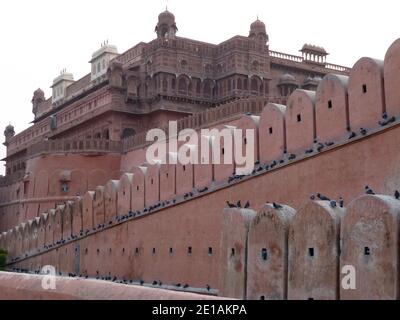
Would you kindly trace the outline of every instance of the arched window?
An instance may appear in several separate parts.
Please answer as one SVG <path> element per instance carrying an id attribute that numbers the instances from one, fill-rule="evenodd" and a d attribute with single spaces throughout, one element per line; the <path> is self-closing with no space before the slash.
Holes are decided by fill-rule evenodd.
<path id="1" fill-rule="evenodd" d="M 109 140 L 110 138 L 109 134 L 109 130 L 107 129 L 106 128 L 103 132 L 103 139 Z"/>
<path id="2" fill-rule="evenodd" d="M 136 132 L 133 128 L 125 128 L 123 131 L 121 138 L 121 139 L 125 139 L 129 137 L 133 136 L 137 133 Z"/>
<path id="3" fill-rule="evenodd" d="M 248 80 L 246 77 L 244 80 L 243 86 L 244 84 L 244 90 L 248 90 Z"/>
<path id="4" fill-rule="evenodd" d="M 203 90 L 203 94 L 208 97 L 211 96 L 211 84 L 209 80 L 206 80 L 204 84 Z"/>
<path id="5" fill-rule="evenodd" d="M 99 61 L 97 65 L 97 72 L 99 73 L 101 69 L 101 65 Z"/>
<path id="6" fill-rule="evenodd" d="M 175 78 L 173 78 L 171 84 L 172 90 L 175 90 L 176 88 L 176 82 Z"/>
<path id="7" fill-rule="evenodd" d="M 201 89 L 201 84 L 199 80 L 197 80 L 196 83 L 196 92 L 199 96 L 200 95 Z"/>
<path id="8" fill-rule="evenodd" d="M 251 80 L 251 91 L 254 92 L 258 92 L 258 82 L 256 78 L 254 76 Z"/>
<path id="9" fill-rule="evenodd" d="M 168 83 L 167 79 L 164 78 L 162 84 L 162 88 L 165 93 L 168 89 Z"/>
<path id="10" fill-rule="evenodd" d="M 239 78 L 237 82 L 237 89 L 242 90 L 242 79 Z"/>
<path id="11" fill-rule="evenodd" d="M 186 94 L 187 92 L 187 86 L 186 79 L 184 78 L 180 78 L 179 80 L 178 87 L 179 93 Z"/>

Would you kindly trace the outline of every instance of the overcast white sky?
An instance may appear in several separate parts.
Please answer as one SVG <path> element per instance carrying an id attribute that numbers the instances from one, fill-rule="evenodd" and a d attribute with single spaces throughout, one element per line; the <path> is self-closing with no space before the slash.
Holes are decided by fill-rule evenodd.
<path id="1" fill-rule="evenodd" d="M 31 100 L 34 90 L 40 87 L 45 91 L 47 99 L 51 94 L 50 85 L 63 67 L 74 74 L 76 80 L 90 72 L 89 61 L 93 52 L 98 49 L 103 41 L 108 39 L 110 44 L 115 44 L 121 53 L 141 41 L 147 42 L 155 38 L 154 28 L 157 22 L 158 14 L 165 9 L 167 0 L 115 0 L 111 1 L 101 0 L 14 0 L 0 2 L 0 76 L 1 104 L 0 129 L 2 134 L 6 125 L 10 122 L 14 125 L 17 133 L 28 127 L 33 118 Z M 330 53 L 328 62 L 350 66 L 363 56 L 367 56 L 383 59 L 387 49 L 394 40 L 400 37 L 399 0 L 333 0 L 273 0 L 168 0 L 168 9 L 175 14 L 180 36 L 215 43 L 219 43 L 235 35 L 248 35 L 249 26 L 258 16 L 266 24 L 270 39 L 270 49 L 295 54 L 305 42 L 322 46 Z M 5 147 L 0 146 L 0 158 L 5 157 Z M 0 164 L 0 175 L 4 167 Z"/>

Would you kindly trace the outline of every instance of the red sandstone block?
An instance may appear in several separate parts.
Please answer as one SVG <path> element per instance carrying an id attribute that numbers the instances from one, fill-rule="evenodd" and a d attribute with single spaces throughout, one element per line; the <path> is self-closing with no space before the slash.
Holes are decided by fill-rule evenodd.
<path id="1" fill-rule="evenodd" d="M 384 69 L 385 89 L 386 111 L 390 117 L 395 116 L 399 116 L 400 112 L 400 92 L 399 88 L 400 78 L 400 39 L 397 39 L 390 47 L 387 51 L 384 62 Z"/>
<path id="2" fill-rule="evenodd" d="M 276 160 L 282 159 L 286 146 L 285 114 L 286 110 L 286 106 L 270 103 L 263 109 L 260 117 L 259 132 L 259 144 L 260 162 L 265 163 Z"/>
<path id="3" fill-rule="evenodd" d="M 334 142 L 342 139 L 348 136 L 348 131 L 347 129 L 349 124 L 348 113 L 348 102 L 347 93 L 348 77 L 340 75 L 328 74 L 323 78 L 318 87 L 316 95 L 316 136 L 319 142 L 323 143 L 330 142 Z"/>
<path id="4" fill-rule="evenodd" d="M 70 202 L 68 202 L 68 207 L 71 212 L 72 216 L 72 234 L 74 235 L 78 235 L 83 229 L 83 218 L 82 197 L 77 197 L 74 201 Z"/>
<path id="5" fill-rule="evenodd" d="M 132 210 L 131 202 L 133 185 L 133 181 L 134 177 L 133 174 L 127 173 L 121 177 L 118 188 L 117 214 L 119 215 L 123 215 L 127 213 Z"/>
<path id="6" fill-rule="evenodd" d="M 98 186 L 95 190 L 95 192 L 93 198 L 93 209 L 94 223 L 95 227 L 96 227 L 105 223 L 105 216 L 104 191 L 105 187 L 103 186 Z"/>
<path id="7" fill-rule="evenodd" d="M 114 222 L 117 215 L 118 197 L 118 193 L 119 181 L 113 180 L 111 180 L 106 184 L 104 192 L 105 206 L 105 220 L 107 224 L 110 220 Z"/>
<path id="8" fill-rule="evenodd" d="M 199 136 L 199 142 L 199 164 L 194 166 L 194 186 L 199 189 L 201 188 L 208 187 L 213 181 L 213 168 L 212 161 L 211 142 L 211 138 L 208 136 Z M 203 146 L 209 145 L 208 151 L 209 149 L 210 151 L 207 155 L 201 151 Z M 189 184 L 188 182 L 187 188 L 189 188 Z"/>
<path id="9" fill-rule="evenodd" d="M 145 177 L 145 206 L 148 207 L 157 203 L 160 199 L 160 170 L 161 166 L 160 164 L 156 164 L 152 165 L 146 164 L 147 169 Z"/>
<path id="10" fill-rule="evenodd" d="M 183 165 L 179 162 L 176 167 L 176 176 L 177 174 L 176 183 L 176 194 L 179 195 L 184 195 L 184 194 L 192 191 L 194 186 L 194 173 L 195 167 L 196 165 L 191 164 Z"/>
<path id="11" fill-rule="evenodd" d="M 46 233 L 46 246 L 53 245 L 54 241 L 54 237 L 55 223 L 54 219 L 55 209 L 50 209 L 48 215 L 48 221 Z"/>
<path id="12" fill-rule="evenodd" d="M 63 226 L 62 233 L 63 231 L 62 239 L 66 240 L 70 239 L 73 231 L 72 229 L 73 225 L 73 220 L 72 204 L 74 203 L 68 202 L 64 205 L 63 220 Z"/>
<path id="13" fill-rule="evenodd" d="M 94 189 L 98 186 L 105 185 L 107 181 L 107 175 L 105 170 L 102 170 L 97 169 L 90 171 L 88 175 L 88 190 L 96 190 Z"/>
<path id="14" fill-rule="evenodd" d="M 252 300 L 259 300 L 262 298 L 265 300 L 287 300 L 287 270 L 288 262 L 287 258 L 288 254 L 288 236 L 289 224 L 295 213 L 293 208 L 286 206 L 277 211 L 271 204 L 265 204 L 259 211 L 250 226 L 248 241 L 247 280 L 247 299 Z"/>
<path id="15" fill-rule="evenodd" d="M 63 232 L 63 218 L 64 210 L 65 206 L 58 206 L 55 211 L 54 218 L 53 222 L 55 223 L 54 227 L 55 227 L 53 235 L 54 239 L 55 244 L 56 243 L 62 240 Z"/>
<path id="16" fill-rule="evenodd" d="M 361 128 L 375 128 L 379 126 L 378 123 L 382 118 L 382 113 L 385 111 L 384 98 L 383 65 L 383 61 L 373 59 L 365 57 L 357 61 L 350 73 L 348 92 L 349 94 L 349 117 L 351 129 L 356 132 Z"/>
<path id="17" fill-rule="evenodd" d="M 333 209 L 328 202 L 309 201 L 299 209 L 291 222 L 289 233 L 289 240 L 288 295 L 288 299 L 293 300 L 305 300 L 309 299 L 322 300 L 333 300 L 339 298 L 338 284 L 339 270 L 339 253 L 340 219 L 344 214 L 344 210 L 340 208 Z"/>
<path id="18" fill-rule="evenodd" d="M 22 242 L 22 253 L 24 253 L 24 254 L 29 252 L 29 236 L 30 238 L 29 230 L 29 226 L 28 228 L 29 222 L 22 224 L 22 233 L 23 237 Z M 10 239 L 9 235 L 8 238 L 9 239 Z M 9 245 L 10 247 L 10 244 Z"/>
<path id="19" fill-rule="evenodd" d="M 235 127 L 231 126 L 221 125 L 216 127 L 217 130 L 216 134 L 211 134 L 213 143 L 216 147 L 212 149 L 211 153 L 213 158 L 214 174 L 214 181 L 219 182 L 226 180 L 235 173 L 234 152 L 233 141 L 234 143 L 234 131 Z M 228 134 L 225 136 L 220 136 L 219 134 L 224 131 Z M 215 164 L 218 159 L 220 164 Z M 219 157 L 217 151 L 217 150 L 219 150 Z M 219 149 L 217 147 L 219 142 Z"/>
<path id="20" fill-rule="evenodd" d="M 32 252 L 37 250 L 38 246 L 37 242 L 38 238 L 38 228 L 39 218 L 36 218 L 32 220 L 32 223 L 30 227 L 30 242 L 29 246 L 30 250 L 28 251 Z"/>
<path id="21" fill-rule="evenodd" d="M 236 123 L 236 130 L 242 130 L 241 135 L 240 143 L 239 142 L 235 143 L 235 149 L 237 153 L 242 155 L 242 157 L 246 156 L 247 160 L 245 164 L 238 163 L 238 159 L 235 158 L 235 166 L 237 170 L 241 168 L 247 170 L 247 174 L 251 173 L 253 169 L 253 164 L 260 159 L 259 152 L 259 131 L 260 117 L 251 115 L 243 115 Z M 254 163 L 247 163 L 252 157 Z M 251 136 L 254 140 L 254 143 L 251 144 Z M 247 149 L 252 153 L 253 154 L 247 154 Z M 240 151 L 236 148 L 241 148 L 241 153 Z M 246 169 L 245 165 L 248 167 Z"/>
<path id="22" fill-rule="evenodd" d="M 47 219 L 48 215 L 44 213 L 40 215 L 39 229 L 38 234 L 38 249 L 42 250 L 45 248 L 43 248 L 46 243 L 46 233 Z"/>
<path id="23" fill-rule="evenodd" d="M 288 154 L 296 154 L 303 151 L 313 145 L 315 134 L 315 92 L 298 89 L 292 93 L 289 99 L 285 117 L 286 121 L 286 134 L 287 150 Z"/>
<path id="24" fill-rule="evenodd" d="M 356 286 L 354 290 L 345 290 L 341 285 L 340 290 L 341 299 L 383 300 L 392 299 L 399 299 L 398 282 L 399 284 L 399 262 L 398 258 L 399 250 L 399 228 L 400 202 L 389 196 L 362 196 L 349 204 L 346 214 L 342 222 L 342 229 L 341 236 L 342 244 L 341 259 L 340 264 L 342 269 L 346 266 L 353 266 L 355 270 Z"/>
<path id="25" fill-rule="evenodd" d="M 131 263 L 133 255 L 133 246 L 128 240 L 128 227 L 126 223 L 119 225 L 113 230 L 110 230 L 111 234 L 113 238 L 112 247 L 112 254 L 111 252 L 112 259 L 115 263 L 112 267 L 112 271 L 118 278 L 123 279 L 130 279 L 129 277 L 132 267 Z"/>
<path id="26" fill-rule="evenodd" d="M 94 193 L 93 191 L 90 191 L 86 192 L 82 200 L 82 220 L 83 224 L 82 226 L 83 231 L 92 230 L 95 225 L 94 222 L 94 214 L 93 205 Z M 75 231 L 75 227 L 74 230 L 74 235 L 78 235 Z"/>
<path id="27" fill-rule="evenodd" d="M 219 292 L 221 296 L 240 299 L 245 299 L 246 281 L 246 272 L 247 242 L 250 224 L 256 215 L 256 214 L 253 210 L 241 209 L 224 209 L 222 220 L 222 235 L 220 245 L 220 281 Z"/>
<path id="28" fill-rule="evenodd" d="M 141 166 L 138 167 L 134 167 L 132 168 L 132 172 L 134 176 L 133 178 L 132 193 L 132 201 L 131 199 L 132 207 L 132 211 L 141 210 L 145 207 L 145 177 L 147 169 L 147 167 Z"/>
<path id="29" fill-rule="evenodd" d="M 169 164 L 169 160 L 167 164 L 162 164 L 160 167 L 160 200 L 163 201 L 171 199 L 175 196 L 176 192 L 176 169 L 177 165 L 175 164 Z M 175 153 L 168 153 L 169 157 L 175 159 L 175 163 L 177 160 L 177 154 Z"/>
<path id="30" fill-rule="evenodd" d="M 17 234 L 17 230 L 14 228 L 9 230 L 10 234 L 9 236 L 10 238 L 9 253 L 8 255 L 12 258 L 16 257 L 16 246 Z"/>

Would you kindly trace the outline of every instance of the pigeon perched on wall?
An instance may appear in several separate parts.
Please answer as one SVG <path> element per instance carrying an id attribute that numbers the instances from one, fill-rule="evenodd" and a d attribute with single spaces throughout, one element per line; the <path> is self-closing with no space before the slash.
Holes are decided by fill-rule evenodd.
<path id="1" fill-rule="evenodd" d="M 350 137 L 349 135 L 349 140 L 350 140 L 356 137 L 358 135 L 354 132 L 351 132 Z"/>
<path id="2" fill-rule="evenodd" d="M 368 186 L 365 186 L 365 194 L 370 195 L 375 195 L 374 191 Z"/>
<path id="3" fill-rule="evenodd" d="M 397 190 L 396 189 L 394 196 L 398 201 L 400 198 L 400 192 Z"/>
<path id="4" fill-rule="evenodd" d="M 226 201 L 227 204 L 229 208 L 236 208 L 236 206 L 228 201 Z"/>
<path id="5" fill-rule="evenodd" d="M 360 132 L 364 137 L 367 133 L 367 129 L 363 128 L 360 128 Z"/>
<path id="6" fill-rule="evenodd" d="M 273 205 L 273 207 L 277 210 L 279 210 L 283 208 L 282 205 L 279 204 L 274 202 Z"/>
<path id="7" fill-rule="evenodd" d="M 331 201 L 329 198 L 319 193 L 318 192 L 317 197 L 322 201 Z"/>

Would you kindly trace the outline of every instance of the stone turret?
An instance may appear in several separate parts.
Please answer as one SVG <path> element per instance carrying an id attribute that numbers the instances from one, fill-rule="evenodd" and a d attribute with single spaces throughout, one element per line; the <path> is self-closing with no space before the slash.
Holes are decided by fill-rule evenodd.
<path id="1" fill-rule="evenodd" d="M 10 123 L 5 129 L 4 134 L 5 138 L 5 142 L 4 145 L 7 146 L 8 146 L 10 139 L 14 137 L 15 136 L 15 132 L 14 128 Z"/>
<path id="2" fill-rule="evenodd" d="M 108 40 L 102 43 L 102 44 L 100 49 L 93 53 L 92 58 L 90 62 L 92 66 L 91 77 L 91 81 L 95 83 L 99 83 L 106 79 L 107 71 L 110 65 L 110 63 L 114 58 L 118 56 L 118 51 L 116 46 L 108 44 Z"/>
<path id="3" fill-rule="evenodd" d="M 159 15 L 158 19 L 158 23 L 155 29 L 158 38 L 174 38 L 178 29 L 176 25 L 175 18 L 175 16 L 170 12 L 167 9 Z"/>
<path id="4" fill-rule="evenodd" d="M 257 41 L 261 42 L 268 45 L 269 37 L 266 31 L 266 27 L 265 25 L 262 21 L 257 18 L 257 20 L 252 23 L 250 27 L 249 38 L 251 38 Z"/>
<path id="5" fill-rule="evenodd" d="M 43 102 L 45 101 L 45 95 L 43 91 L 39 88 L 34 93 L 32 100 L 32 112 L 34 113 L 35 117 L 35 119 L 38 111 L 38 110 Z"/>
<path id="6" fill-rule="evenodd" d="M 54 79 L 52 87 L 52 102 L 54 107 L 58 106 L 67 96 L 67 87 L 74 83 L 74 78 L 72 74 L 67 72 L 64 68 L 56 79 Z"/>

